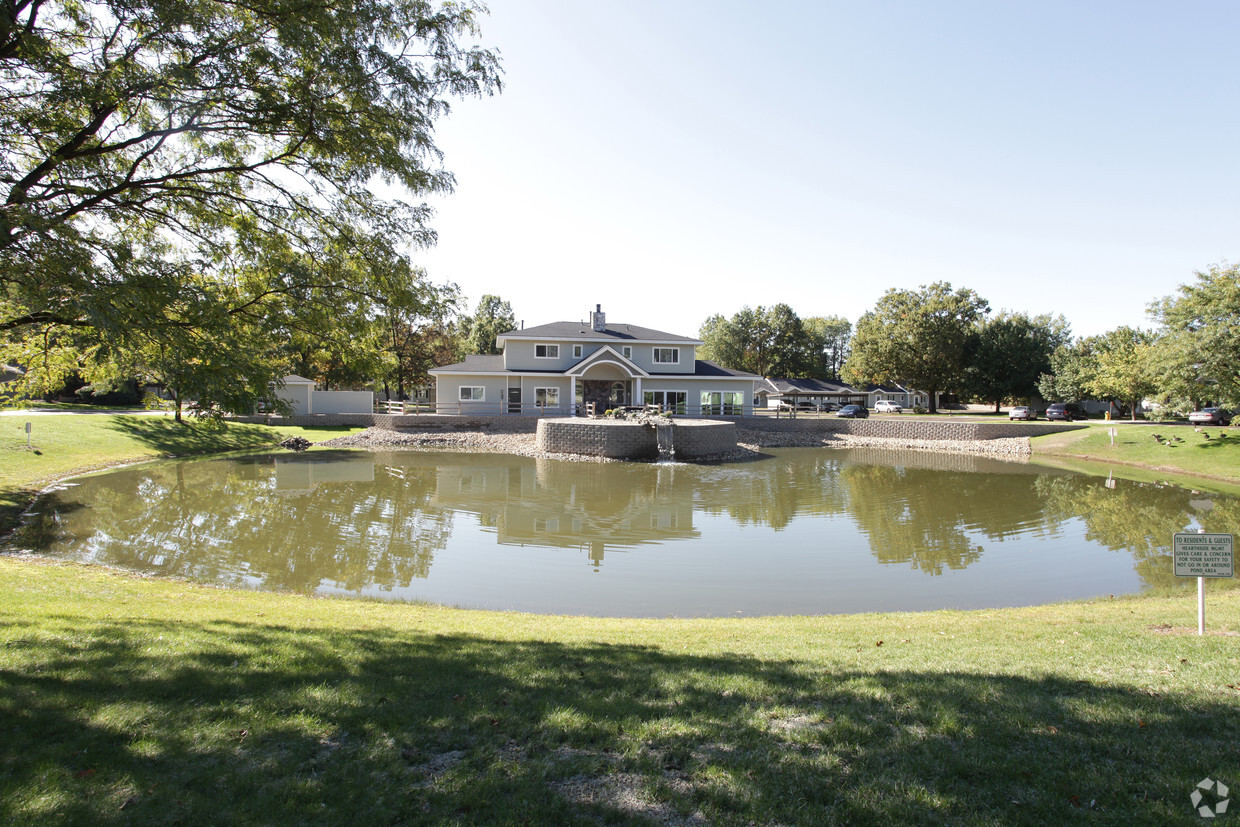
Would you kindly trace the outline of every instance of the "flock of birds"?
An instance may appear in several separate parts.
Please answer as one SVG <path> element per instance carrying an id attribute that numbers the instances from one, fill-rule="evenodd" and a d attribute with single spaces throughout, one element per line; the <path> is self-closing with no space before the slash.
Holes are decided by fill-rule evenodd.
<path id="1" fill-rule="evenodd" d="M 1178 436 L 1165 437 L 1160 434 L 1155 433 L 1151 435 L 1158 444 L 1170 447 L 1176 447 L 1177 444 L 1185 442 L 1182 438 Z M 1199 427 L 1195 427 L 1194 431 L 1201 434 L 1207 441 L 1211 439 L 1211 435 L 1204 429 Z M 1223 431 L 1219 433 L 1218 438 L 1225 441 L 1228 437 L 1227 432 Z"/>

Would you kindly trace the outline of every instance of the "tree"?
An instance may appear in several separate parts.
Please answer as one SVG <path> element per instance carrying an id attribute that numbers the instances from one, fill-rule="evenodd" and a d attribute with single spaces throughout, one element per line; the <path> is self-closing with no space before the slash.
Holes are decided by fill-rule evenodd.
<path id="1" fill-rule="evenodd" d="M 1092 339 L 1078 339 L 1074 343 L 1059 345 L 1051 355 L 1049 371 L 1039 377 L 1037 385 L 1038 391 L 1045 400 L 1052 402 L 1078 402 L 1090 396 L 1094 376 L 1097 368 Z"/>
<path id="2" fill-rule="evenodd" d="M 395 383 L 398 399 L 408 399 L 409 391 L 429 380 L 429 370 L 434 367 L 460 361 L 467 349 L 463 332 L 454 320 L 459 300 L 459 291 L 452 286 L 439 288 L 434 295 L 425 297 L 421 302 L 417 312 L 410 312 L 393 306 L 386 309 L 383 322 L 387 335 L 388 347 L 395 360 L 394 368 L 384 379 L 385 392 Z"/>
<path id="3" fill-rule="evenodd" d="M 938 393 L 963 389 L 975 326 L 989 309 L 988 303 L 967 287 L 954 291 L 948 282 L 936 282 L 917 291 L 890 289 L 879 301 L 874 310 L 866 313 L 858 322 L 843 375 L 847 381 L 862 383 L 904 382 L 928 393 L 931 412 L 936 412 Z"/>
<path id="4" fill-rule="evenodd" d="M 1190 400 L 1195 408 L 1204 400 L 1214 400 L 1227 405 L 1240 405 L 1240 265 L 1216 266 L 1205 272 L 1196 272 L 1197 283 L 1180 286 L 1178 297 L 1166 297 L 1151 305 L 1150 315 L 1164 327 L 1157 346 L 1159 384 L 1163 394 Z"/>
<path id="5" fill-rule="evenodd" d="M 807 337 L 801 320 L 789 306 L 781 303 L 768 308 L 745 306 L 730 319 L 717 315 L 708 318 L 699 329 L 699 336 L 704 343 L 701 352 L 702 357 L 732 368 L 765 376 L 795 376 L 803 374 L 807 367 Z"/>
<path id="6" fill-rule="evenodd" d="M 497 343 L 498 335 L 514 330 L 516 326 L 516 320 L 510 303 L 494 295 L 486 294 L 481 299 L 473 315 L 466 323 L 468 330 L 467 344 L 468 352 L 474 354 L 497 354 L 502 352 Z"/>
<path id="7" fill-rule="evenodd" d="M 1050 371 L 1050 358 L 1055 349 L 1070 340 L 1068 324 L 1062 316 L 1054 317 L 1043 315 L 1032 318 L 1022 313 L 1004 312 L 979 324 L 968 371 L 969 391 L 979 398 L 994 403 L 997 414 L 1004 399 L 1030 396 L 1037 392 L 1038 377 Z"/>
<path id="8" fill-rule="evenodd" d="M 414 198 L 452 189 L 452 176 L 441 168 L 431 129 L 452 98 L 493 93 L 500 87 L 498 61 L 491 52 L 470 45 L 482 7 L 467 0 L 435 8 L 423 0 L 357 0 L 348 4 L 279 0 L 226 3 L 213 0 L 47 0 L 5 3 L 0 45 L 0 332 L 8 335 L 9 354 L 43 350 L 27 373 L 30 384 L 53 384 L 61 371 L 124 343 L 120 332 L 154 326 L 180 329 L 189 341 L 220 342 L 310 289 L 349 288 L 352 270 L 270 266 L 280 258 L 314 257 L 322 247 L 370 236 L 403 245 L 433 242 L 426 205 L 376 199 L 370 185 L 381 177 Z M 184 314 L 179 309 L 186 297 L 221 302 L 219 312 Z M 194 330 L 193 323 L 222 323 L 217 330 Z M 229 289 L 202 290 L 207 281 Z"/>
<path id="9" fill-rule="evenodd" d="M 700 358 L 737 369 L 745 362 L 745 345 L 742 334 L 731 320 L 720 314 L 715 314 L 706 319 L 699 328 L 698 337 L 704 343 L 698 352 Z"/>
<path id="10" fill-rule="evenodd" d="M 1148 332 L 1123 326 L 1096 338 L 1094 347 L 1096 367 L 1091 384 L 1092 390 L 1098 397 L 1128 402 L 1131 407 L 1131 414 L 1134 421 L 1143 399 L 1154 392 L 1156 387 L 1152 354 L 1154 337 Z"/>
<path id="11" fill-rule="evenodd" d="M 848 319 L 838 316 L 811 317 L 804 320 L 804 329 L 807 343 L 808 373 L 811 378 L 839 381 L 841 371 L 847 359 L 852 331 L 852 326 Z"/>

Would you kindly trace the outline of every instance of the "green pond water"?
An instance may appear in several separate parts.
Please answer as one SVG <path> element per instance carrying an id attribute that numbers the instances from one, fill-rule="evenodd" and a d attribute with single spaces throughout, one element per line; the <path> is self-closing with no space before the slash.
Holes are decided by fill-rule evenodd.
<path id="1" fill-rule="evenodd" d="M 718 465 L 577 462 L 433 451 L 288 453 L 146 464 L 75 480 L 40 499 L 25 533 L 28 546 L 47 555 L 241 587 L 429 601 L 465 607 L 611 616 L 735 616 L 1017 606 L 1179 585 L 1171 564 L 1172 535 L 1185 529 L 1235 533 L 1240 526 L 1240 499 L 1167 485 L 1130 482 L 1024 464 L 970 457 L 867 449 L 772 449 L 764 460 Z"/>

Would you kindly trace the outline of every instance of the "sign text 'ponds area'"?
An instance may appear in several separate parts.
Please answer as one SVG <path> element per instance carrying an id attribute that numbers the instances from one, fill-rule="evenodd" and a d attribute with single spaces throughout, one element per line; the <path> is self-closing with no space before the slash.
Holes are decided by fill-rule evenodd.
<path id="1" fill-rule="evenodd" d="M 1236 532 L 1240 524 L 1240 499 L 1161 484 L 1132 482 L 976 457 L 880 449 L 772 449 L 758 461 L 712 465 L 580 462 L 438 451 L 324 452 L 159 462 L 81 478 L 42 497 L 25 532 L 28 547 L 48 555 L 159 574 L 245 587 L 428 601 L 463 607 L 609 616 L 738 616 L 1017 606 L 1176 586 L 1171 541 L 1176 532 Z"/>

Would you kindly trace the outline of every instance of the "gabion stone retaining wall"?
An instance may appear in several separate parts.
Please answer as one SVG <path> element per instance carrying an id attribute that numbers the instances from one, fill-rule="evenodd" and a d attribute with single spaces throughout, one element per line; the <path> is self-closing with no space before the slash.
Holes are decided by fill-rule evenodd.
<path id="1" fill-rule="evenodd" d="M 622 459 L 653 459 L 658 457 L 658 434 L 655 428 L 638 423 L 620 420 L 568 418 L 537 420 L 536 443 L 538 450 L 550 453 L 566 453 Z M 706 420 L 676 420 L 672 426 L 673 457 L 684 460 L 722 454 L 735 450 L 737 443 L 736 423 Z"/>
<path id="2" fill-rule="evenodd" d="M 433 431 L 437 430 L 472 431 L 494 433 L 536 433 L 537 422 L 544 421 L 537 417 L 492 415 L 494 416 L 418 414 L 374 414 L 373 419 L 374 427 L 389 430 Z"/>
<path id="3" fill-rule="evenodd" d="M 743 420 L 743 427 L 753 430 L 804 432 L 824 431 L 867 437 L 910 440 L 947 441 L 978 441 L 1017 437 L 1029 437 L 1079 429 L 1088 426 L 1068 423 L 955 421 L 948 419 L 913 417 L 859 419 L 817 418 L 784 419 L 750 418 Z"/>

